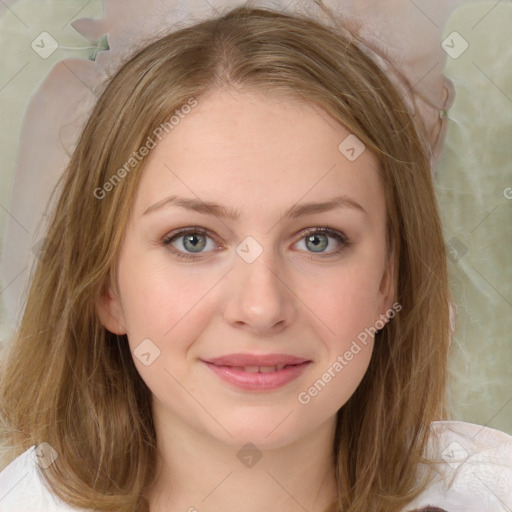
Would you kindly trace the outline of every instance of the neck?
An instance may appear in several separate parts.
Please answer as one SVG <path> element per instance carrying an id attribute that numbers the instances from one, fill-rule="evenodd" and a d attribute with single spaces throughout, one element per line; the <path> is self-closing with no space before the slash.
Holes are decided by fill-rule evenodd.
<path id="1" fill-rule="evenodd" d="M 243 510 L 247 512 L 274 511 L 284 512 L 302 510 L 313 512 L 325 512 L 337 496 L 337 488 L 333 450 L 334 435 L 336 422 L 334 416 L 306 437 L 279 448 L 260 450 L 227 445 L 211 437 L 190 428 L 170 428 L 167 421 L 165 431 L 155 422 L 158 442 L 159 460 L 156 480 L 148 492 L 150 512 L 201 512 L 221 510 L 225 512 L 233 512 Z"/>

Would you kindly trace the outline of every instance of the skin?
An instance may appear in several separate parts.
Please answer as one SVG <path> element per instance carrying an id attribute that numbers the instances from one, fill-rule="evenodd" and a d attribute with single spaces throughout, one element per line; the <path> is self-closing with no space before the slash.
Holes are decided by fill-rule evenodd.
<path id="1" fill-rule="evenodd" d="M 198 105 L 152 151 L 144 170 L 118 258 L 116 292 L 112 289 L 98 303 L 98 313 L 104 326 L 114 333 L 127 334 L 132 353 L 145 338 L 159 348 L 161 354 L 147 367 L 134 355 L 136 367 L 153 394 L 153 411 L 161 459 L 158 480 L 149 492 L 151 511 L 228 511 L 295 510 L 322 511 L 337 495 L 332 450 L 337 412 L 354 392 L 367 370 L 373 347 L 373 338 L 306 406 L 298 402 L 298 393 L 308 390 L 366 328 L 371 327 L 393 304 L 392 276 L 385 241 L 386 205 L 376 157 L 367 149 L 354 161 L 349 161 L 337 148 L 350 133 L 319 108 L 295 99 L 221 89 L 198 99 Z M 236 352 L 256 354 L 285 353 L 313 360 L 300 377 L 276 390 L 255 392 L 237 389 L 220 379 L 201 360 Z M 236 221 L 168 205 L 144 215 L 145 209 L 173 194 L 217 203 L 241 212 Z M 337 195 L 347 195 L 364 209 L 345 207 L 292 219 L 283 218 L 284 211 L 298 203 L 326 201 Z M 206 245 L 198 255 L 181 235 L 168 247 L 161 242 L 177 229 L 199 226 L 209 230 L 213 236 L 198 241 Z M 351 243 L 338 254 L 333 253 L 342 244 L 330 235 L 317 233 L 321 253 L 308 241 L 306 229 L 327 226 L 344 233 Z M 236 247 L 248 236 L 253 237 L 264 251 L 250 264 L 237 254 Z M 246 467 L 236 454 L 248 442 L 254 443 L 262 457 L 254 466 Z M 196 260 L 179 259 L 170 249 L 198 256 Z"/>

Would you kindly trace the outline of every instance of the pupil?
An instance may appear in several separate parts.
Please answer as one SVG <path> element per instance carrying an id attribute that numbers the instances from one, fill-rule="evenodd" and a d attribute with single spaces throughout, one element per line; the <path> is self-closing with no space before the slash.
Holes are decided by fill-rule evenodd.
<path id="1" fill-rule="evenodd" d="M 314 246 L 313 248 L 314 252 L 321 252 L 326 246 L 326 236 L 324 235 L 312 235 L 308 237 L 308 242 L 312 242 Z M 318 241 L 319 237 L 323 237 L 323 244 L 322 241 Z M 320 248 L 320 251 L 315 249 Z"/>
<path id="2" fill-rule="evenodd" d="M 192 245 L 192 249 L 197 249 L 201 250 L 205 245 L 204 240 L 201 240 L 201 238 L 205 239 L 203 235 L 198 236 L 196 235 L 189 235 L 185 237 L 185 247 L 190 248 L 186 246 L 188 242 Z"/>

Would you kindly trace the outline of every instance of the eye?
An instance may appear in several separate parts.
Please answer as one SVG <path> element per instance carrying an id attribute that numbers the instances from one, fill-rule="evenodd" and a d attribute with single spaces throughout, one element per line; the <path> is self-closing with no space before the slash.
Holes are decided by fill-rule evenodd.
<path id="1" fill-rule="evenodd" d="M 166 246 L 178 257 L 190 260 L 198 258 L 206 252 L 213 250 L 218 246 L 212 237 L 206 229 L 199 227 L 188 227 L 171 233 L 162 240 L 162 244 Z M 347 237 L 342 232 L 326 227 L 310 228 L 303 237 L 296 244 L 304 241 L 304 246 L 309 253 L 331 256 L 339 253 L 351 244 Z M 329 251 L 324 250 L 331 245 L 329 239 L 334 239 L 338 245 Z M 210 239 L 211 243 L 207 244 Z"/>
<path id="2" fill-rule="evenodd" d="M 213 240 L 213 238 L 208 235 L 208 231 L 203 228 L 195 227 L 193 228 L 186 228 L 170 234 L 163 239 L 162 243 L 167 246 L 176 256 L 187 259 L 191 259 L 196 258 L 195 254 L 199 255 L 207 251 L 203 251 L 208 245 L 208 239 L 214 242 L 208 248 L 213 249 L 218 246 Z"/>
<path id="3" fill-rule="evenodd" d="M 307 231 L 305 236 L 302 237 L 297 244 L 304 241 L 304 247 L 309 251 L 315 254 L 325 255 L 329 256 L 337 254 L 350 245 L 348 238 L 342 233 L 333 229 L 325 227 L 313 228 Z M 333 239 L 337 241 L 339 245 L 334 250 L 326 251 L 325 249 L 329 247 L 329 239 Z"/>

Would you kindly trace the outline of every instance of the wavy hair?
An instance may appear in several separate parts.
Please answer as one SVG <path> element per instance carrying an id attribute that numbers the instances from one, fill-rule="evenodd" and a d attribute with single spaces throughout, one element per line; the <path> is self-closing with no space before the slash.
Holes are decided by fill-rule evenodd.
<path id="1" fill-rule="evenodd" d="M 446 418 L 447 362 L 450 338 L 449 293 L 444 240 L 430 170 L 428 142 L 410 94 L 411 86 L 389 62 L 386 72 L 364 42 L 337 19 L 332 27 L 304 16 L 245 6 L 159 37 L 127 57 L 105 84 L 57 186 L 43 253 L 34 270 L 21 325 L 1 361 L 0 410 L 11 459 L 32 446 L 46 441 L 60 454 L 43 474 L 55 494 L 71 505 L 111 512 L 147 512 L 150 506 L 144 494 L 154 480 L 158 453 L 149 390 L 135 368 L 126 337 L 112 334 L 101 325 L 95 307 L 99 298 L 112 283 L 122 236 L 146 158 L 142 158 L 100 201 L 96 193 L 179 107 L 210 92 L 227 87 L 278 94 L 316 104 L 353 133 L 377 156 L 386 197 L 388 249 L 393 245 L 396 300 L 403 308 L 378 334 L 368 370 L 354 394 L 338 412 L 334 447 L 339 495 L 330 510 L 392 512 L 400 510 L 426 487 L 434 464 L 425 454 L 431 422 Z M 430 469 L 418 480 L 419 465 Z"/>

